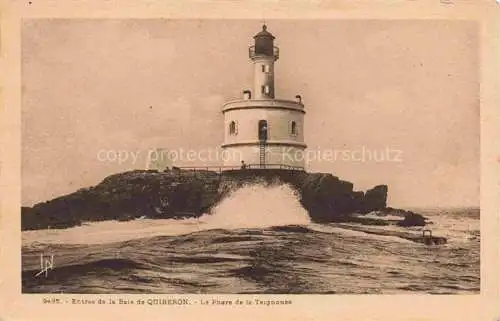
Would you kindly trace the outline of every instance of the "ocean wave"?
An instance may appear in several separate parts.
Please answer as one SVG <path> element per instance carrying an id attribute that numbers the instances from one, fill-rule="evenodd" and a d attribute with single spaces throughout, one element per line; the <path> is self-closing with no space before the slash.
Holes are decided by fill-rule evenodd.
<path id="1" fill-rule="evenodd" d="M 81 229 L 67 229 L 82 234 L 72 239 L 67 235 L 50 233 L 29 243 L 23 236 L 22 259 L 22 292 L 121 293 L 312 293 L 317 294 L 348 293 L 352 294 L 371 293 L 433 293 L 437 294 L 478 293 L 480 285 L 480 248 L 478 239 L 459 242 L 453 240 L 445 246 L 427 246 L 401 238 L 403 232 L 418 236 L 421 231 L 407 228 L 334 223 L 330 224 L 301 223 L 281 217 L 271 225 L 267 224 L 217 225 L 207 217 L 199 221 L 145 220 L 109 223 L 92 223 Z M 434 235 L 470 237 L 479 237 L 476 222 L 468 218 L 462 222 L 457 231 L 453 229 L 454 218 L 438 220 L 433 229 Z M 41 255 L 54 255 L 55 266 L 45 275 L 38 277 Z M 72 242 L 65 244 L 61 241 L 76 240 L 81 236 L 83 242 L 79 244 Z M 448 230 L 440 230 L 445 226 L 450 226 Z"/>
<path id="2" fill-rule="evenodd" d="M 23 292 L 37 292 L 68 291 L 76 293 L 316 293 L 350 293 L 435 292 L 473 292 L 479 286 L 478 261 L 473 259 L 464 260 L 463 255 L 452 249 L 440 248 L 438 254 L 423 246 L 408 246 L 402 243 L 373 239 L 369 242 L 359 237 L 347 238 L 336 233 L 318 232 L 306 227 L 292 225 L 278 228 L 225 230 L 221 229 L 196 232 L 180 236 L 160 236 L 116 243 L 93 245 L 48 247 L 55 255 L 55 269 L 48 271 L 47 277 L 34 277 L 38 271 L 38 253 L 23 251 Z M 449 285 L 460 284 L 460 288 L 442 288 L 440 284 Z M 103 283 L 113 284 L 107 288 L 103 287 Z"/>
<path id="3" fill-rule="evenodd" d="M 129 259 L 117 258 L 119 259 L 99 259 L 94 261 L 83 263 L 75 263 L 70 265 L 56 266 L 48 271 L 45 276 L 41 278 L 36 277 L 40 273 L 40 269 L 26 270 L 22 272 L 22 280 L 41 280 L 45 281 L 66 279 L 92 273 L 90 274 L 98 275 L 106 270 L 120 272 L 124 270 L 139 269 L 146 269 L 147 267 L 136 261 Z"/>
<path id="4" fill-rule="evenodd" d="M 279 232 L 298 233 L 317 233 L 318 231 L 313 230 L 313 229 L 306 226 L 300 225 L 285 225 L 283 226 L 279 226 L 271 227 L 270 230 L 271 230 Z"/>

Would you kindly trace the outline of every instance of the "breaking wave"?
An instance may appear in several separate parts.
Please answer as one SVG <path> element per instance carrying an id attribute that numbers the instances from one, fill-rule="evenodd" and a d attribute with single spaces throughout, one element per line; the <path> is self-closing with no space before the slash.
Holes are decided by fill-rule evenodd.
<path id="1" fill-rule="evenodd" d="M 212 214 L 201 217 L 200 221 L 204 222 L 208 227 L 213 228 L 235 229 L 238 228 L 259 228 L 275 226 L 292 225 L 305 225 L 310 223 L 310 218 L 306 210 L 302 207 L 298 196 L 293 188 L 286 184 L 266 186 L 262 184 L 254 184 L 244 186 L 232 192 L 213 209 Z"/>

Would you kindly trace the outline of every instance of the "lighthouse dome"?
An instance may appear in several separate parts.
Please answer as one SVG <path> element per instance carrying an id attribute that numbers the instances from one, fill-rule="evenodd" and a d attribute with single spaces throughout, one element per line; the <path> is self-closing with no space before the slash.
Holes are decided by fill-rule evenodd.
<path id="1" fill-rule="evenodd" d="M 276 56 L 275 58 L 277 59 L 277 51 L 275 54 L 274 45 L 274 41 L 275 37 L 271 33 L 267 31 L 267 26 L 264 24 L 261 31 L 254 36 L 255 43 L 252 48 L 253 52 L 249 55 L 252 57 L 252 55 L 261 56 L 267 56 L 272 57 Z"/>
<path id="2" fill-rule="evenodd" d="M 265 24 L 262 26 L 262 30 L 254 36 L 254 39 L 261 38 L 268 38 L 275 39 L 275 38 L 271 33 L 267 31 L 267 26 Z"/>

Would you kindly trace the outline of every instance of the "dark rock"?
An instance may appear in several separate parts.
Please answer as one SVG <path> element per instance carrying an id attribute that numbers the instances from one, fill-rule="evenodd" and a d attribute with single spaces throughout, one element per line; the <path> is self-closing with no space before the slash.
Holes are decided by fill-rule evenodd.
<path id="1" fill-rule="evenodd" d="M 438 237 L 432 236 L 430 237 L 422 237 L 422 243 L 426 244 L 427 245 L 440 245 L 445 244 L 447 243 L 447 239 L 444 237 Z"/>
<path id="2" fill-rule="evenodd" d="M 371 216 L 372 215 L 380 216 L 382 218 L 389 215 L 396 217 L 401 217 L 401 220 L 395 219 L 385 219 L 397 225 L 405 227 L 418 226 L 424 226 L 428 224 L 432 224 L 432 222 L 428 222 L 426 217 L 420 214 L 412 212 L 407 210 L 389 207 L 387 207 L 381 210 L 370 212 Z"/>
<path id="3" fill-rule="evenodd" d="M 397 223 L 400 226 L 406 227 L 417 226 L 425 226 L 426 222 L 425 217 L 422 216 L 422 215 L 411 212 L 406 212 L 404 219 Z"/>
<path id="4" fill-rule="evenodd" d="M 140 170 L 111 175 L 107 177 L 97 186 L 81 189 L 74 193 L 56 198 L 50 201 L 37 204 L 31 208 L 22 207 L 22 230 L 52 228 L 64 228 L 81 224 L 86 221 L 121 220 L 130 220 L 141 217 L 156 218 L 174 218 L 197 217 L 208 212 L 231 191 L 245 184 L 260 182 L 266 184 L 289 184 L 298 192 L 302 204 L 315 222 L 329 222 L 348 221 L 352 213 L 367 213 L 371 211 L 386 209 L 387 185 L 379 185 L 364 193 L 360 191 L 353 191 L 353 184 L 327 173 L 309 173 L 302 171 L 275 169 L 252 169 L 228 171 L 221 173 L 209 171 L 189 171 L 174 167 L 170 170 L 161 172 Z M 404 218 L 403 224 L 415 224 L 417 217 Z M 373 224 L 384 224 L 377 222 Z"/>
<path id="5" fill-rule="evenodd" d="M 378 211 L 383 210 L 386 206 L 387 195 L 388 189 L 387 185 L 379 185 L 367 191 L 366 191 L 364 199 L 364 212 L 369 213 L 367 212 Z"/>

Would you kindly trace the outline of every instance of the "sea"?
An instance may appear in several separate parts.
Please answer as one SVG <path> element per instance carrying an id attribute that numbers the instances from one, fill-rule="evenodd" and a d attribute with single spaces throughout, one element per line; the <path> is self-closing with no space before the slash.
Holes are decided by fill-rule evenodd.
<path id="1" fill-rule="evenodd" d="M 427 217 L 431 223 L 424 229 L 430 229 L 434 236 L 447 237 L 447 243 L 442 245 L 426 245 L 397 236 L 411 233 L 421 235 L 423 227 L 370 226 L 370 233 L 363 232 L 360 223 L 341 224 L 337 223 L 321 224 L 311 222 L 306 210 L 301 206 L 298 196 L 289 185 L 267 186 L 256 184 L 242 187 L 232 193 L 210 212 L 199 217 L 180 220 L 140 218 L 132 221 L 87 222 L 75 228 L 22 231 L 22 293 L 183 294 L 404 294 L 418 293 L 439 294 L 478 294 L 480 290 L 480 209 L 463 208 L 413 209 Z"/>

